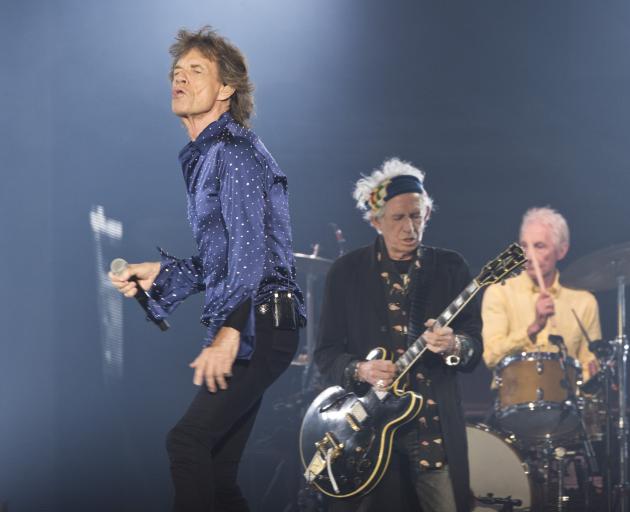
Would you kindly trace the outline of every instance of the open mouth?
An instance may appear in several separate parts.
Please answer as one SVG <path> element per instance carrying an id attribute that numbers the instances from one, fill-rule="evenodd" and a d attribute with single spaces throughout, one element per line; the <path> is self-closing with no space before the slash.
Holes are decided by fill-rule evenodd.
<path id="1" fill-rule="evenodd" d="M 185 95 L 185 91 L 182 89 L 173 89 L 172 92 L 172 98 L 175 98 L 173 99 L 179 98 Z"/>

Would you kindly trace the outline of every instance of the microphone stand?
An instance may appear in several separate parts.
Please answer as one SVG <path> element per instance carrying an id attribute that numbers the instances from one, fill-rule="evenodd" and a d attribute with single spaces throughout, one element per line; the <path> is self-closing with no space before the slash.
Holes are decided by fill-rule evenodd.
<path id="1" fill-rule="evenodd" d="M 337 243 L 338 249 L 338 257 L 344 256 L 345 252 L 345 248 L 346 240 L 344 236 L 342 231 L 337 224 L 332 222 L 328 225 L 334 230 L 335 238 Z"/>
<path id="2" fill-rule="evenodd" d="M 603 401 L 604 411 L 606 412 L 604 438 L 605 471 L 606 509 L 607 512 L 612 512 L 613 508 L 612 497 L 612 476 L 613 460 L 614 456 L 612 451 L 613 421 L 613 417 L 610 413 L 612 404 L 611 401 L 611 389 L 614 379 L 614 365 L 617 357 L 616 352 L 616 345 L 614 341 L 601 341 L 589 342 L 589 349 L 596 357 L 600 365 L 599 378 L 599 383 L 603 390 Z M 592 391 L 596 392 L 595 387 Z"/>
<path id="3" fill-rule="evenodd" d="M 619 483 L 614 487 L 618 494 L 619 512 L 628 512 L 628 493 L 630 486 L 628 479 L 628 439 L 627 410 L 627 366 L 629 349 L 628 340 L 625 333 L 626 323 L 625 284 L 625 278 L 622 274 L 617 277 L 618 298 L 617 296 L 618 315 L 617 336 L 615 340 L 616 346 L 616 361 L 618 380 L 619 414 L 617 435 L 619 440 Z"/>

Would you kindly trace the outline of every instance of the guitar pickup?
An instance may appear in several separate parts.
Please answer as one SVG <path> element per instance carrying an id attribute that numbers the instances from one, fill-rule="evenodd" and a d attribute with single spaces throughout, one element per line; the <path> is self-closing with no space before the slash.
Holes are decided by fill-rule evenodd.
<path id="1" fill-rule="evenodd" d="M 368 416 L 367 412 L 361 402 L 357 400 L 350 408 L 350 414 L 358 423 L 362 423 Z"/>
<path id="2" fill-rule="evenodd" d="M 357 432 L 361 430 L 361 425 L 368 415 L 362 403 L 357 400 L 350 408 L 350 412 L 345 414 L 345 419 L 346 421 L 353 431 Z"/>

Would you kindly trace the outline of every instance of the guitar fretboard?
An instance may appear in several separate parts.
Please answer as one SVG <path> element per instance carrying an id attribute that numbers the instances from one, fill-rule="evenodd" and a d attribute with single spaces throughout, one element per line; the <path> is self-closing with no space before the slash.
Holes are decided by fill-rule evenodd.
<path id="1" fill-rule="evenodd" d="M 440 315 L 436 320 L 435 327 L 441 327 L 448 326 L 467 304 L 478 292 L 481 288 L 474 279 Z M 422 336 L 419 336 L 401 357 L 395 363 L 399 376 L 397 380 L 410 368 L 426 349 L 426 345 Z"/>

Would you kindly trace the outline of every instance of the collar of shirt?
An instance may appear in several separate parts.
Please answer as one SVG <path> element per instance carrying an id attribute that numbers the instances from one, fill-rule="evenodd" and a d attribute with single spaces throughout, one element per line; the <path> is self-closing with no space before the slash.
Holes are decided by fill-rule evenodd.
<path id="1" fill-rule="evenodd" d="M 182 164 L 191 160 L 196 155 L 203 153 L 208 144 L 221 135 L 229 123 L 233 121 L 231 114 L 229 112 L 225 112 L 215 121 L 209 124 L 199 135 L 195 140 L 189 142 L 179 153 L 179 159 Z"/>

